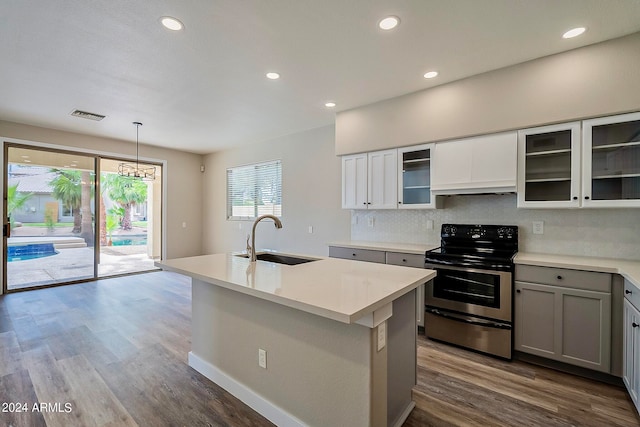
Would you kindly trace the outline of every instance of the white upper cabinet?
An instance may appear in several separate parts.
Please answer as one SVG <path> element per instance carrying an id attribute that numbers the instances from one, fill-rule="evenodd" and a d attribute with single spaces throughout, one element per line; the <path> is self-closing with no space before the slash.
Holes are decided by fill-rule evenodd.
<path id="1" fill-rule="evenodd" d="M 424 144 L 422 145 L 402 148 L 398 149 L 398 208 L 403 209 L 425 209 L 436 208 L 436 197 L 431 194 L 431 176 L 433 151 L 436 144 Z"/>
<path id="2" fill-rule="evenodd" d="M 627 114 L 600 118 L 583 121 L 583 178 L 582 185 L 583 189 L 582 202 L 584 207 L 640 207 L 640 113 Z"/>
<path id="3" fill-rule="evenodd" d="M 347 209 L 367 209 L 367 154 L 361 154 L 346 156 L 342 156 L 342 208 Z"/>
<path id="4" fill-rule="evenodd" d="M 346 156 L 342 156 L 342 209 L 397 209 L 397 149 Z"/>
<path id="5" fill-rule="evenodd" d="M 640 112 L 522 130 L 518 134 L 518 207 L 525 208 L 602 207 L 640 207 Z"/>
<path id="6" fill-rule="evenodd" d="M 432 193 L 438 195 L 469 194 L 493 192 L 515 192 L 517 185 L 517 132 L 508 132 L 504 133 L 493 134 L 459 140 L 436 143 L 433 162 Z"/>
<path id="7" fill-rule="evenodd" d="M 397 209 L 397 149 L 382 151 L 368 153 L 368 209 Z"/>
<path id="8" fill-rule="evenodd" d="M 580 206 L 580 122 L 565 123 L 565 124 L 546 126 L 522 130 L 518 132 L 518 207 L 527 208 L 549 208 L 576 207 Z"/>

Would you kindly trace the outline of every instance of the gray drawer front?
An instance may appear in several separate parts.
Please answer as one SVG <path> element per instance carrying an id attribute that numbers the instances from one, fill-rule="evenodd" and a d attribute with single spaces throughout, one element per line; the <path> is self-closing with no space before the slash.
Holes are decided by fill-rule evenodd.
<path id="1" fill-rule="evenodd" d="M 624 282 L 624 295 L 629 301 L 633 305 L 640 311 L 640 289 L 630 282 L 629 280 L 625 279 Z"/>
<path id="2" fill-rule="evenodd" d="M 524 265 L 516 265 L 515 274 L 515 280 L 524 282 L 545 284 L 587 290 L 611 293 L 611 274 L 558 268 L 543 267 Z"/>
<path id="3" fill-rule="evenodd" d="M 420 268 L 425 268 L 425 255 L 412 254 L 393 252 L 386 252 L 386 264 L 388 264 L 404 266 Z"/>
<path id="4" fill-rule="evenodd" d="M 342 247 L 337 247 L 329 246 L 329 256 L 335 258 L 339 258 L 348 259 L 371 262 L 380 263 L 385 263 L 385 251 L 380 251 L 348 248 Z"/>

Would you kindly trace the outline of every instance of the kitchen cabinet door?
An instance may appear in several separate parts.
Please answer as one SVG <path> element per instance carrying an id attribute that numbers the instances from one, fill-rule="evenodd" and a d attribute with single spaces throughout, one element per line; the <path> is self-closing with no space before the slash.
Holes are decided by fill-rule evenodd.
<path id="1" fill-rule="evenodd" d="M 611 335 L 611 294 L 549 285 L 521 282 L 516 282 L 516 300 L 515 349 L 520 351 L 603 372 L 610 373 Z"/>
<path id="2" fill-rule="evenodd" d="M 516 291 L 515 302 L 515 350 L 550 358 L 555 358 L 557 348 L 560 344 L 556 335 L 556 320 L 559 314 L 556 302 L 556 292 L 552 287 L 544 285 L 519 282 L 515 282 Z"/>
<path id="3" fill-rule="evenodd" d="M 424 144 L 424 145 L 409 147 L 398 149 L 398 209 L 432 209 L 437 207 L 436 198 L 431 193 L 432 156 L 435 144 Z"/>
<path id="4" fill-rule="evenodd" d="M 368 153 L 368 199 L 367 203 L 368 209 L 397 209 L 397 150 L 388 150 Z"/>
<path id="5" fill-rule="evenodd" d="M 580 122 L 573 122 L 558 125 L 546 126 L 522 130 L 518 132 L 518 198 L 517 205 L 521 208 L 549 208 L 576 207 L 580 206 L 580 178 L 581 174 L 580 161 Z"/>
<path id="6" fill-rule="evenodd" d="M 623 381 L 638 411 L 640 412 L 640 312 L 625 297 L 624 302 L 624 324 L 623 328 L 624 332 L 623 371 Z"/>
<path id="7" fill-rule="evenodd" d="M 582 202 L 584 207 L 640 207 L 640 113 L 627 114 L 600 118 L 583 121 L 583 178 L 582 185 L 583 189 Z"/>
<path id="8" fill-rule="evenodd" d="M 432 194 L 441 195 L 468 194 L 494 192 L 515 192 L 517 185 L 517 132 L 507 132 L 498 134 L 493 134 L 459 140 L 436 143 L 433 163 L 432 188 Z"/>
<path id="9" fill-rule="evenodd" d="M 358 155 L 342 156 L 342 209 L 367 209 L 367 167 L 368 159 L 367 154 L 356 154 Z"/>

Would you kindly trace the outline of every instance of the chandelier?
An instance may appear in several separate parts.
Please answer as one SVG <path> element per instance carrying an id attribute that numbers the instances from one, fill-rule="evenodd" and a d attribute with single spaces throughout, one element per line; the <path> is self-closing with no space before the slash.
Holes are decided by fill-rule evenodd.
<path id="1" fill-rule="evenodd" d="M 129 163 L 120 163 L 118 169 L 118 173 L 120 176 L 145 180 L 154 180 L 156 167 L 147 165 L 140 166 L 139 161 L 139 128 L 143 124 L 140 122 L 132 122 L 136 127 L 136 159 L 135 164 Z"/>

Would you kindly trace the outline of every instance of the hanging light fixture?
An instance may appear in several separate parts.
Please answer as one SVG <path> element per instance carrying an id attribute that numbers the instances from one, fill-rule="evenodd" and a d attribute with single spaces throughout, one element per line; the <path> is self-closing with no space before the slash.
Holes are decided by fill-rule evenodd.
<path id="1" fill-rule="evenodd" d="M 143 124 L 140 122 L 132 122 L 136 127 L 136 160 L 135 164 L 127 163 L 121 163 L 118 168 L 118 172 L 120 176 L 128 177 L 136 179 L 149 180 L 155 180 L 155 166 L 140 166 L 139 161 L 139 143 L 138 139 L 139 133 L 139 128 Z"/>

